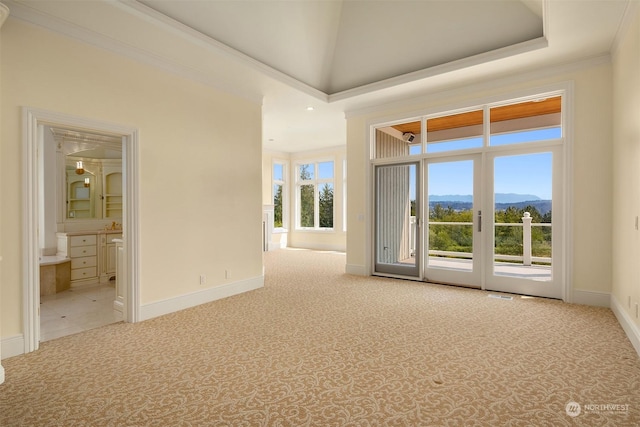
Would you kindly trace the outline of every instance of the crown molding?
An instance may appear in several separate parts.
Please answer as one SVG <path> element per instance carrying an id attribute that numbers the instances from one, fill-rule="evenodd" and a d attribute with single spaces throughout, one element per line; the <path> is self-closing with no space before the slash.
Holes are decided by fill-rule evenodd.
<path id="1" fill-rule="evenodd" d="M 383 112 L 395 108 L 400 108 L 412 105 L 427 103 L 436 99 L 445 99 L 456 95 L 476 92 L 484 90 L 499 89 L 512 84 L 543 79 L 552 76 L 560 75 L 601 65 L 611 63 L 611 55 L 605 54 L 571 62 L 565 63 L 526 72 L 521 72 L 515 71 L 500 77 L 495 76 L 489 79 L 476 83 L 465 85 L 458 85 L 457 87 L 440 90 L 422 92 L 419 96 L 401 98 L 397 100 L 368 107 L 349 109 L 344 112 L 347 119 Z"/>
<path id="2" fill-rule="evenodd" d="M 328 98 L 327 94 L 309 85 L 255 59 L 194 29 L 151 8 L 135 0 L 118 0 L 115 4 L 132 14 L 160 25 L 165 29 L 196 44 L 203 46 L 213 53 L 223 55 L 247 66 L 265 75 L 281 82 L 319 100 L 327 102 Z"/>
<path id="3" fill-rule="evenodd" d="M 624 15 L 614 39 L 612 43 L 610 51 L 615 55 L 619 48 L 621 41 L 627 34 L 630 30 L 632 24 L 640 8 L 640 2 L 636 1 L 629 1 L 626 6 Z"/>
<path id="4" fill-rule="evenodd" d="M 12 17 L 34 25 L 38 26 L 88 45 L 109 51 L 118 55 L 126 57 L 138 62 L 157 68 L 186 79 L 206 85 L 222 92 L 228 93 L 261 105 L 263 101 L 263 95 L 248 91 L 238 85 L 227 85 L 204 72 L 177 62 L 145 49 L 140 48 L 94 31 L 88 28 L 38 10 L 25 4 L 11 0 L 6 1 L 11 5 Z M 120 2 L 112 2 L 116 5 L 127 12 L 127 5 Z"/>
<path id="5" fill-rule="evenodd" d="M 439 75 L 445 74 L 483 64 L 548 47 L 548 40 L 544 37 L 540 37 L 535 39 L 469 57 L 462 59 L 395 77 L 333 94 L 329 96 L 329 103 L 345 100 L 362 95 L 397 86 L 422 80 Z"/>

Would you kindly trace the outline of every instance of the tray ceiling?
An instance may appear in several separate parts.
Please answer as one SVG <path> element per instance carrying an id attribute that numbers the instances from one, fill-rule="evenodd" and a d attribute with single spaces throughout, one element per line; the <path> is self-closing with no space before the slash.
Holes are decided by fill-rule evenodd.
<path id="1" fill-rule="evenodd" d="M 266 65 L 329 95 L 538 39 L 544 36 L 541 0 L 523 2 L 511 0 L 350 1 L 262 1 L 142 0 L 143 4 Z"/>
<path id="2" fill-rule="evenodd" d="M 637 0 L 360 0 L 102 0 L 80 1 L 56 0 L 0 0 L 10 8 L 10 19 L 21 19 L 97 46 L 262 104 L 263 118 L 263 147 L 277 152 L 300 152 L 344 145 L 346 141 L 346 114 L 377 110 L 383 105 L 404 105 L 411 100 L 507 78 L 537 75 L 609 61 L 619 34 L 625 31 L 627 19 L 640 4 Z"/>

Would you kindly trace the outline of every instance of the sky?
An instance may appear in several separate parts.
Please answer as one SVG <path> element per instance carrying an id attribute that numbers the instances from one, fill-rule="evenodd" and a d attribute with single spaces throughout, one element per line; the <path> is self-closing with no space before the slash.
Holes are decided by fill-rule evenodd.
<path id="1" fill-rule="evenodd" d="M 552 200 L 552 156 L 550 152 L 520 155 L 508 155 L 496 157 L 494 163 L 494 193 L 510 193 L 535 195 L 544 200 Z M 473 163 L 470 159 L 452 162 L 434 163 L 429 164 L 429 195 L 468 195 L 472 194 Z M 560 127 L 540 130 L 498 135 L 493 135 L 490 142 L 492 146 L 523 143 L 532 141 L 558 138 L 562 135 Z M 481 138 L 468 139 L 429 145 L 428 152 L 438 152 L 451 151 L 453 155 L 458 150 L 483 146 Z M 415 194 L 415 189 L 411 190 L 412 199 Z"/>
<path id="2" fill-rule="evenodd" d="M 531 194 L 547 200 L 551 200 L 552 153 L 547 153 L 497 157 L 494 162 L 494 193 L 502 193 Z M 468 160 L 453 162 L 429 164 L 429 194 L 436 195 L 469 195 L 473 193 L 473 160 Z"/>

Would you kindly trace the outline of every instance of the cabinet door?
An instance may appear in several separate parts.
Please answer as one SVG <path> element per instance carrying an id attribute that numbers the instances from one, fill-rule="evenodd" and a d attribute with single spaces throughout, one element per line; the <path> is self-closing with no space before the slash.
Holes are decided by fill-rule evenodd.
<path id="1" fill-rule="evenodd" d="M 106 245 L 105 268 L 105 273 L 109 275 L 115 274 L 116 270 L 116 245 L 112 243 Z"/>

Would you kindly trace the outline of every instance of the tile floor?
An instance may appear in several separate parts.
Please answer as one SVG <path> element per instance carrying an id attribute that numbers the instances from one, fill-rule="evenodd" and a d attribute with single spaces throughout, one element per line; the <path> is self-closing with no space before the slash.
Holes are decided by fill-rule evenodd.
<path id="1" fill-rule="evenodd" d="M 113 309 L 113 302 L 115 298 L 115 282 L 88 287 L 76 288 L 55 294 L 41 297 L 40 305 L 41 309 L 40 340 L 42 342 L 116 322 L 122 321 L 122 313 Z"/>

